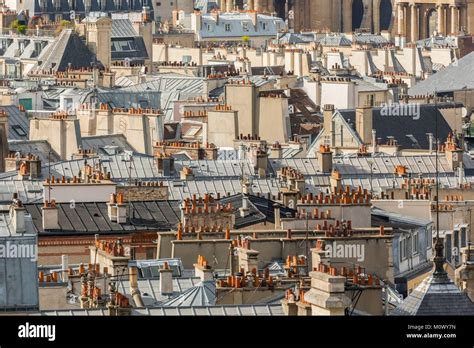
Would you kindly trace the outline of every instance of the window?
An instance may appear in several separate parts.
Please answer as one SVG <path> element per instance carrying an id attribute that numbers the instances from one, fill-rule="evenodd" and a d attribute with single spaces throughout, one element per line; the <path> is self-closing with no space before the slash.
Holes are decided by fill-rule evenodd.
<path id="1" fill-rule="evenodd" d="M 242 24 L 243 30 L 244 32 L 248 32 L 249 30 L 248 24 L 247 22 L 243 22 Z"/>
<path id="2" fill-rule="evenodd" d="M 466 232 L 466 230 L 467 232 L 466 227 L 462 227 L 461 230 L 461 248 L 462 248 L 466 247 L 467 243 L 466 236 L 467 236 Z"/>
<path id="3" fill-rule="evenodd" d="M 64 98 L 64 105 L 66 110 L 73 110 L 73 99 L 71 98 Z"/>
<path id="4" fill-rule="evenodd" d="M 413 240 L 412 250 L 413 254 L 417 254 L 418 252 L 419 237 L 418 232 L 415 232 L 413 236 L 412 242 Z"/>
<path id="5" fill-rule="evenodd" d="M 25 130 L 19 125 L 13 125 L 12 128 L 15 133 L 20 136 L 27 136 L 27 134 Z"/>
<path id="6" fill-rule="evenodd" d="M 369 106 L 374 106 L 375 98 L 374 94 L 371 94 L 366 96 L 366 101 Z"/>
<path id="7" fill-rule="evenodd" d="M 23 106 L 25 109 L 26 110 L 31 110 L 33 109 L 32 104 L 32 98 L 20 98 L 19 100 L 19 104 Z"/>
<path id="8" fill-rule="evenodd" d="M 407 256 L 406 249 L 407 246 L 406 239 L 401 239 L 399 243 L 399 249 L 400 261 L 402 261 L 406 259 L 406 254 Z"/>
<path id="9" fill-rule="evenodd" d="M 269 30 L 268 29 L 268 24 L 264 22 L 262 24 L 262 29 L 265 31 Z"/>
<path id="10" fill-rule="evenodd" d="M 428 250 L 432 248 L 433 243 L 432 232 L 432 227 L 428 227 L 425 232 L 426 234 L 426 240 L 427 248 Z"/>
<path id="11" fill-rule="evenodd" d="M 146 258 L 149 259 L 153 259 L 155 258 L 154 254 L 155 256 L 155 248 L 146 248 Z"/>
<path id="12" fill-rule="evenodd" d="M 231 25 L 229 24 L 225 24 L 225 30 L 226 32 L 230 32 L 231 30 Z"/>
<path id="13" fill-rule="evenodd" d="M 453 247 L 454 254 L 454 258 L 456 265 L 459 261 L 459 234 L 459 230 L 455 230 L 454 233 L 453 239 L 454 249 Z"/>

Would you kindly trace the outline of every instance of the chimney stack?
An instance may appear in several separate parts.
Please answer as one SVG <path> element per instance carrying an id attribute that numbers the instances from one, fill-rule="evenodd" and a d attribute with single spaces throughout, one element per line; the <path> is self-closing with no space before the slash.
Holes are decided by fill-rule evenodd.
<path id="1" fill-rule="evenodd" d="M 48 230 L 56 230 L 60 228 L 59 223 L 59 219 L 58 208 L 57 208 L 55 200 L 51 200 L 51 202 L 47 201 L 45 201 L 43 206 L 42 209 L 42 218 L 43 230 L 47 231 Z"/>
<path id="2" fill-rule="evenodd" d="M 370 144 L 372 140 L 373 118 L 373 110 L 371 106 L 360 107 L 356 108 L 356 130 L 364 144 Z"/>
<path id="3" fill-rule="evenodd" d="M 455 272 L 455 281 L 458 286 L 460 286 L 461 290 L 467 293 L 467 295 L 474 303 L 474 245 L 469 245 L 461 250 L 461 256 L 462 264 Z"/>
<path id="4" fill-rule="evenodd" d="M 17 197 L 17 193 L 13 193 L 13 200 L 12 204 L 10 208 L 10 217 L 14 233 L 17 234 L 26 232 L 25 221 L 25 214 L 26 210 L 23 205 L 21 201 Z"/>
<path id="5" fill-rule="evenodd" d="M 345 309 L 349 307 L 353 302 L 345 294 L 345 285 L 346 277 L 334 275 L 317 271 L 310 272 L 311 280 L 311 289 L 304 294 L 305 301 L 311 304 L 312 311 L 312 315 L 345 316 Z"/>
<path id="6" fill-rule="evenodd" d="M 163 267 L 159 270 L 160 274 L 160 293 L 163 295 L 171 295 L 173 292 L 173 286 L 172 269 L 169 268 L 169 266 L 168 262 L 164 262 L 164 263 Z"/>
<path id="7" fill-rule="evenodd" d="M 129 266 L 129 280 L 131 292 L 132 297 L 137 307 L 144 307 L 144 305 L 139 288 L 138 287 L 138 270 L 135 264 Z"/>
<path id="8" fill-rule="evenodd" d="M 334 145 L 334 127 L 332 119 L 335 109 L 334 105 L 330 104 L 326 104 L 323 108 L 323 124 L 326 136 L 330 139 L 329 145 L 332 146 Z"/>
<path id="9" fill-rule="evenodd" d="M 275 225 L 275 230 L 277 230 L 281 229 L 281 222 L 280 211 L 280 207 L 279 205 L 275 203 L 273 206 L 274 207 Z"/>
<path id="10" fill-rule="evenodd" d="M 446 158 L 448 162 L 448 165 L 450 165 L 452 171 L 456 171 L 459 168 L 463 161 L 463 150 L 459 147 L 455 138 L 452 134 L 449 134 L 445 144 L 445 152 Z"/>
<path id="11" fill-rule="evenodd" d="M 68 259 L 68 255 L 62 255 L 61 258 L 62 269 L 61 270 L 62 274 L 62 278 L 63 282 L 68 282 L 69 272 Z"/>
<path id="12" fill-rule="evenodd" d="M 238 265 L 239 265 L 238 269 L 243 269 L 245 273 L 251 272 L 254 270 L 258 271 L 258 261 L 259 251 L 245 248 L 241 247 L 237 248 L 238 261 Z"/>
<path id="13" fill-rule="evenodd" d="M 202 255 L 198 255 L 198 259 L 196 264 L 194 264 L 195 274 L 195 276 L 200 278 L 202 282 L 203 281 L 213 281 L 214 279 L 213 272 L 211 267 L 208 263 L 206 259 Z"/>
<path id="14" fill-rule="evenodd" d="M 319 150 L 317 154 L 317 158 L 322 172 L 325 173 L 331 173 L 333 168 L 333 154 L 329 145 L 321 145 Z"/>
<path id="15" fill-rule="evenodd" d="M 124 203 L 124 198 L 122 192 L 117 194 L 111 194 L 110 200 L 107 204 L 108 210 L 108 216 L 110 221 L 120 223 L 126 223 L 127 219 L 127 204 Z"/>

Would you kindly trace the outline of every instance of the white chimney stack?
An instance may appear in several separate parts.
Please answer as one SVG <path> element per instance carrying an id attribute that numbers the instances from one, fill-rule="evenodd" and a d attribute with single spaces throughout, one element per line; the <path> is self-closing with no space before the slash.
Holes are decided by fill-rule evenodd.
<path id="1" fill-rule="evenodd" d="M 56 206 L 56 204 L 55 200 L 51 200 L 51 202 L 45 201 L 43 206 L 42 209 L 42 220 L 43 230 L 56 230 L 60 228 L 59 224 L 59 220 L 58 209 Z"/>
<path id="2" fill-rule="evenodd" d="M 169 263 L 165 262 L 162 268 L 159 270 L 160 274 L 160 293 L 163 295 L 171 295 L 173 292 L 173 286 L 172 269 L 169 268 Z"/>
<path id="3" fill-rule="evenodd" d="M 12 204 L 10 208 L 10 215 L 12 227 L 15 234 L 22 233 L 26 232 L 25 221 L 25 214 L 26 210 L 23 205 L 21 201 L 17 198 L 17 194 L 15 192 L 13 195 L 13 200 Z"/>
<path id="4" fill-rule="evenodd" d="M 68 255 L 62 255 L 61 258 L 62 270 L 62 274 L 63 282 L 68 282 L 68 275 L 69 277 L 68 268 Z"/>

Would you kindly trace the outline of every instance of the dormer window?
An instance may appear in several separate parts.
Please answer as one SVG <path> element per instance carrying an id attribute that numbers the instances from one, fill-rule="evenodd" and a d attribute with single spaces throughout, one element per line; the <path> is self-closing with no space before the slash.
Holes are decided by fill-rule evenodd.
<path id="1" fill-rule="evenodd" d="M 225 24 L 225 30 L 226 32 L 230 32 L 231 30 L 231 25 L 229 24 Z"/>
<path id="2" fill-rule="evenodd" d="M 244 32 L 248 32 L 249 30 L 248 24 L 247 22 L 243 22 L 242 24 L 243 30 Z"/>

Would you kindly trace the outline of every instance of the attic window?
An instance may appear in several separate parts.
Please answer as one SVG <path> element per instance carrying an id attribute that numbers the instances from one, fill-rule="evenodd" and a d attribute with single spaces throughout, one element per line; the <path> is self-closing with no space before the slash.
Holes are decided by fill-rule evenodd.
<path id="1" fill-rule="evenodd" d="M 27 134 L 25 130 L 19 125 L 13 125 L 12 128 L 17 135 L 20 136 L 27 136 Z"/>

